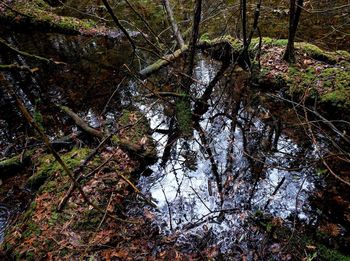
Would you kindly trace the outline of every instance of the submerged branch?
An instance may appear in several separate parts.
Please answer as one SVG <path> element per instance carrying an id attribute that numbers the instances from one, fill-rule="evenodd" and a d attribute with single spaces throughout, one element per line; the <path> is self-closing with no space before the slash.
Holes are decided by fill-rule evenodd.
<path id="1" fill-rule="evenodd" d="M 14 52 L 20 55 L 33 59 L 50 64 L 50 63 L 57 64 L 65 64 L 64 62 L 60 62 L 40 56 L 31 54 L 30 53 L 19 50 L 6 42 L 3 38 L 0 37 L 0 45 L 5 47 L 13 52 Z"/>
<path id="2" fill-rule="evenodd" d="M 91 127 L 82 119 L 75 113 L 69 108 L 65 106 L 59 106 L 61 110 L 71 117 L 76 124 L 77 125 L 86 132 L 93 136 L 100 137 L 98 138 L 103 138 L 104 136 L 103 132 L 102 132 Z"/>

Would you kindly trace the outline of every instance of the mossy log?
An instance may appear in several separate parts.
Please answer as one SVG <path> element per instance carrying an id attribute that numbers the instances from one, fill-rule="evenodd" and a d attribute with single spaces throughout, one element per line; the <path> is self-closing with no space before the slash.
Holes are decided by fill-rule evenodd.
<path id="1" fill-rule="evenodd" d="M 0 162 L 0 178 L 2 178 L 18 174 L 24 167 L 30 163 L 30 152 L 26 152 L 28 153 L 24 153 L 24 155 L 17 155 L 9 159 L 4 160 Z"/>
<path id="2" fill-rule="evenodd" d="M 46 31 L 72 35 L 111 36 L 111 30 L 102 25 L 99 25 L 91 19 L 78 19 L 74 17 L 59 16 L 53 12 L 54 10 L 49 4 L 42 0 L 30 0 L 28 1 L 14 1 L 8 4 L 2 3 L 4 11 L 0 13 L 0 21 L 2 25 L 11 29 L 16 29 L 31 28 L 40 31 Z"/>

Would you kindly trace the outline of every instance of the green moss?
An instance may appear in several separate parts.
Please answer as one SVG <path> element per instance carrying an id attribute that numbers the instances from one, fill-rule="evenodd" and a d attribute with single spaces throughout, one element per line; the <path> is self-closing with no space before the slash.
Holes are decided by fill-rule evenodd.
<path id="1" fill-rule="evenodd" d="M 342 255 L 340 252 L 328 248 L 323 245 L 319 245 L 318 248 L 318 258 L 319 256 L 320 260 L 335 261 L 350 261 L 350 257 Z"/>
<path id="2" fill-rule="evenodd" d="M 29 222 L 27 225 L 27 229 L 22 233 L 24 234 L 22 234 L 24 238 L 28 238 L 32 236 L 39 236 L 41 235 L 41 231 L 38 225 L 32 222 Z"/>
<path id="3" fill-rule="evenodd" d="M 55 226 L 58 221 L 59 223 L 60 219 L 62 222 L 61 216 L 60 218 L 61 214 L 56 212 L 52 212 L 51 215 L 50 219 L 48 221 L 49 226 Z"/>
<path id="4" fill-rule="evenodd" d="M 115 141 L 117 145 L 118 143 L 121 139 L 126 139 L 133 144 L 138 144 L 143 137 L 148 135 L 150 128 L 147 120 L 144 115 L 140 112 L 139 111 L 135 111 L 123 110 L 122 115 L 119 119 L 118 122 L 120 126 L 124 127 L 127 131 L 123 132 L 123 137 L 112 137 L 112 141 Z"/>
<path id="5" fill-rule="evenodd" d="M 59 163 L 55 161 L 53 155 L 47 155 L 42 157 L 39 161 L 37 169 L 34 175 L 33 175 L 28 179 L 27 186 L 33 189 L 39 189 L 49 177 L 58 172 L 62 175 L 67 175 L 62 169 Z M 63 161 L 64 161 L 68 168 L 72 170 L 80 164 L 83 159 L 85 159 L 90 152 L 90 149 L 85 148 L 79 149 L 74 148 L 74 149 L 62 156 L 61 157 Z M 50 191 L 54 189 L 55 183 L 49 183 L 48 190 Z"/>
<path id="6" fill-rule="evenodd" d="M 350 108 L 350 62 L 344 67 L 340 67 L 328 68 L 322 71 L 320 75 L 320 80 L 323 81 L 323 86 L 325 90 L 325 93 L 321 94 L 320 98 L 322 102 L 332 103 L 334 106 L 341 107 Z"/>
<path id="7" fill-rule="evenodd" d="M 90 209 L 92 210 L 87 209 L 81 216 L 79 219 L 79 220 L 72 224 L 72 228 L 74 229 L 81 230 L 87 230 L 96 229 L 96 228 L 99 224 L 101 221 L 103 217 L 103 214 L 99 212 L 95 209 Z"/>
<path id="8" fill-rule="evenodd" d="M 273 47 L 271 46 L 285 47 L 287 44 L 288 40 L 286 39 L 276 39 L 268 37 L 263 37 L 262 40 L 262 44 L 267 45 Z M 252 48 L 258 45 L 260 41 L 260 38 L 253 38 L 251 41 L 251 46 Z"/>
<path id="9" fill-rule="evenodd" d="M 300 43 L 295 43 L 296 48 L 305 53 L 309 56 L 317 60 L 325 62 L 331 64 L 336 64 L 339 60 L 344 59 L 348 60 L 350 59 L 350 55 L 348 52 L 344 51 L 331 52 L 323 50 L 320 48 L 314 45 L 309 43 L 302 42 Z"/>
<path id="10" fill-rule="evenodd" d="M 192 115 L 191 110 L 190 103 L 188 99 L 179 99 L 176 103 L 176 116 L 180 131 L 185 136 L 190 136 L 192 132 Z"/>
<path id="11" fill-rule="evenodd" d="M 1 169 L 0 177 L 4 175 L 10 175 L 15 174 L 22 169 L 24 165 L 30 162 L 30 158 L 34 151 L 32 150 L 24 152 L 24 155 L 17 155 L 13 157 L 6 160 L 0 161 L 0 165 Z"/>
<path id="12" fill-rule="evenodd" d="M 34 200 L 30 205 L 30 206 L 22 216 L 22 219 L 25 220 L 30 219 L 32 216 L 35 210 L 36 206 L 36 204 Z"/>
<path id="13" fill-rule="evenodd" d="M 93 20 L 87 19 L 78 19 L 73 17 L 69 17 L 59 16 L 54 13 L 54 8 L 50 7 L 46 2 L 39 0 L 33 0 L 29 1 L 15 1 L 13 8 L 23 14 L 27 16 L 26 21 L 34 25 L 39 26 L 45 27 L 45 26 L 53 28 L 62 31 L 78 33 L 89 30 L 93 28 L 97 28 L 97 24 Z M 16 14 L 11 12 L 7 13 L 9 19 L 16 16 Z"/>

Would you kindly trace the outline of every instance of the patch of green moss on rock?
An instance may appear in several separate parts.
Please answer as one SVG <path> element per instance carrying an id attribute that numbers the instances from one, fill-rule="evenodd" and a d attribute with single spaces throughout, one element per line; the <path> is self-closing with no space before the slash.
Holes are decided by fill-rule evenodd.
<path id="1" fill-rule="evenodd" d="M 52 155 L 46 155 L 39 159 L 39 161 L 37 165 L 36 172 L 28 179 L 27 184 L 28 187 L 35 190 L 39 189 L 45 182 L 48 178 L 57 173 L 60 172 L 60 175 L 67 175 L 63 170 L 58 162 L 54 158 Z M 69 169 L 73 170 L 80 165 L 81 161 L 85 159 L 91 150 L 86 148 L 78 149 L 74 148 L 74 149 L 67 153 L 61 156 L 62 159 L 65 163 Z M 52 189 L 54 190 L 55 183 L 48 183 L 48 190 Z"/>
<path id="2" fill-rule="evenodd" d="M 311 66 L 304 70 L 293 67 L 289 67 L 288 74 L 288 84 L 291 95 L 300 95 L 308 91 L 312 96 L 319 97 L 321 102 L 326 103 L 330 103 L 334 106 L 342 108 L 350 108 L 350 63 L 343 63 L 343 66 L 335 66 L 318 70 L 314 67 Z"/>
<path id="3" fill-rule="evenodd" d="M 328 63 L 329 64 L 335 64 L 341 60 L 342 59 L 350 59 L 350 55 L 348 52 L 344 51 L 331 52 L 323 50 L 315 45 L 309 43 L 301 42 L 299 43 L 295 43 L 296 48 L 305 53 L 309 56 L 317 60 Z"/>

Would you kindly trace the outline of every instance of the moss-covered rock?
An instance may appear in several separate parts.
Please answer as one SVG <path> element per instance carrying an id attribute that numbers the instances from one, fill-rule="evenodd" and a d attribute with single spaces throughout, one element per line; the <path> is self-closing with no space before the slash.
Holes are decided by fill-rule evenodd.
<path id="1" fill-rule="evenodd" d="M 318 98 L 323 103 L 327 103 L 339 108 L 350 109 L 350 62 L 344 62 L 339 65 L 327 67 L 323 67 L 312 66 L 305 69 L 301 69 L 294 67 L 289 67 L 287 79 L 287 83 L 291 95 L 302 95 L 307 91 L 311 97 Z"/>
<path id="2" fill-rule="evenodd" d="M 316 60 L 324 62 L 332 65 L 344 59 L 348 59 L 350 58 L 350 54 L 346 51 L 340 51 L 332 52 L 323 50 L 315 45 L 309 43 L 301 42 L 300 42 L 295 44 L 296 48 L 308 56 Z"/>
<path id="3" fill-rule="evenodd" d="M 27 183 L 27 187 L 34 190 L 38 190 L 45 182 L 48 178 L 53 177 L 53 175 L 58 173 L 61 175 L 67 175 L 62 169 L 60 165 L 54 158 L 52 155 L 47 155 L 40 158 L 37 164 L 36 170 L 34 174 L 28 179 Z M 63 155 L 62 154 L 62 159 L 67 165 L 72 171 L 86 158 L 88 154 L 91 150 L 86 148 L 76 149 L 76 148 Z M 44 189 L 50 190 L 55 189 L 56 183 L 55 185 L 55 181 L 50 181 Z"/>

